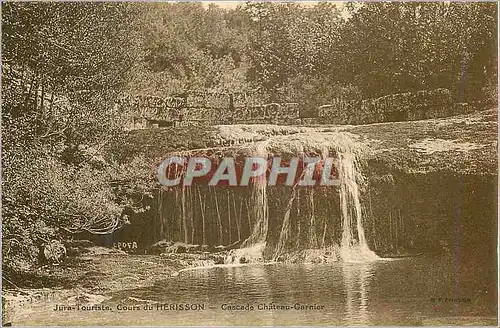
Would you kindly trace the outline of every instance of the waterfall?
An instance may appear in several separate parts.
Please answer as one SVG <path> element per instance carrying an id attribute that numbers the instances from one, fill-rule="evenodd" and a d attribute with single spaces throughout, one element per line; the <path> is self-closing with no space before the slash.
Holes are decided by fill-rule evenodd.
<path id="1" fill-rule="evenodd" d="M 247 187 L 212 187 L 202 182 L 194 188 L 182 186 L 170 189 L 163 197 L 159 197 L 159 210 L 166 209 L 159 217 L 165 222 L 161 227 L 160 237 L 186 243 L 230 246 L 231 250 L 225 263 L 244 263 L 260 261 L 264 258 L 279 261 L 286 261 L 291 258 L 295 261 L 326 262 L 341 260 L 348 262 L 364 262 L 377 260 L 378 256 L 370 250 L 365 235 L 361 205 L 361 187 L 364 182 L 357 156 L 362 150 L 355 136 L 344 132 L 330 131 L 321 133 L 302 132 L 292 137 L 284 135 L 272 135 L 267 140 L 231 147 L 224 147 L 189 151 L 190 155 L 207 156 L 217 160 L 225 156 L 268 159 L 273 156 L 282 156 L 286 160 L 293 158 L 319 157 L 323 160 L 333 157 L 339 182 L 339 186 L 301 186 L 296 183 L 292 186 L 268 186 L 266 174 L 252 178 Z"/>
<path id="2" fill-rule="evenodd" d="M 252 187 L 250 204 L 254 206 L 251 209 L 251 214 L 254 218 L 253 222 L 255 222 L 252 231 L 251 235 L 244 241 L 244 246 L 248 246 L 253 245 L 259 243 L 265 243 L 268 231 L 269 221 L 269 211 L 268 207 L 267 186 L 266 181 L 264 178 L 263 181 L 259 181 L 255 183 Z"/>
<path id="3" fill-rule="evenodd" d="M 299 140 L 300 144 L 295 147 L 302 152 L 306 149 L 316 148 L 315 152 L 321 154 L 322 159 L 327 158 L 332 149 L 337 160 L 336 167 L 340 184 L 338 192 L 331 197 L 339 197 L 342 234 L 339 247 L 326 244 L 327 226 L 335 227 L 335 218 L 333 213 L 322 222 L 317 220 L 315 211 L 315 189 L 313 188 L 307 191 L 307 211 L 302 211 L 304 219 L 309 218 L 309 227 L 307 249 L 303 251 L 302 257 L 307 258 L 312 254 L 322 259 L 326 259 L 326 254 L 333 250 L 340 254 L 335 254 L 342 260 L 346 262 L 365 262 L 374 261 L 380 258 L 368 247 L 364 231 L 360 197 L 360 186 L 363 182 L 363 176 L 358 168 L 357 154 L 360 150 L 355 140 L 345 133 L 334 133 L 331 138 L 315 135 Z M 286 252 L 285 246 L 292 235 L 292 224 L 290 218 L 292 206 L 297 197 L 296 189 L 293 187 L 284 215 L 278 242 L 272 259 L 277 260 Z M 318 240 L 317 231 L 318 225 L 322 225 L 323 230 L 321 244 Z M 297 224 L 300 229 L 300 216 Z M 311 142 L 317 142 L 314 146 L 310 145 Z M 324 251 L 322 255 L 320 248 Z"/>
<path id="4" fill-rule="evenodd" d="M 362 182 L 362 176 L 356 168 L 357 165 L 355 153 L 351 152 L 338 153 L 338 158 L 337 165 L 339 173 L 340 187 L 340 196 L 342 223 L 341 256 L 344 261 L 357 262 L 364 262 L 378 259 L 378 257 L 374 252 L 370 250 L 366 241 L 364 230 L 362 223 L 362 214 L 359 191 L 359 187 L 358 183 Z M 355 220 L 356 231 L 354 231 L 354 222 Z M 355 237 L 356 233 L 357 239 Z"/>
<path id="5" fill-rule="evenodd" d="M 315 208 L 314 201 L 314 189 L 311 189 L 309 193 L 309 209 L 310 215 L 309 236 L 309 240 L 308 244 L 309 248 L 317 248 L 318 246 L 317 236 L 316 231 Z"/>
<path id="6" fill-rule="evenodd" d="M 265 245 L 268 232 L 269 222 L 269 213 L 267 191 L 267 180 L 265 175 L 263 175 L 255 179 L 251 187 L 252 188 L 251 195 L 251 200 L 250 204 L 252 204 L 251 214 L 253 214 L 254 220 L 253 219 L 254 224 L 251 235 L 247 238 L 243 244 L 243 247 L 253 246 L 257 244 L 261 244 L 263 248 Z M 262 142 L 257 144 L 257 146 L 254 152 L 253 156 L 265 158 L 267 159 L 268 153 L 266 147 L 268 142 Z"/>
<path id="7" fill-rule="evenodd" d="M 267 190 L 267 182 L 266 175 L 261 176 L 256 178 L 251 185 L 250 208 L 249 218 L 253 216 L 253 219 L 248 221 L 254 223 L 250 236 L 242 243 L 242 249 L 236 251 L 231 262 L 255 262 L 262 261 L 263 256 L 263 252 L 266 246 L 269 226 L 269 212 Z M 257 144 L 255 151 L 253 152 L 253 156 L 267 159 L 268 155 L 267 148 L 267 142 L 262 142 Z M 231 263 L 227 259 L 225 263 Z"/>
<path id="8" fill-rule="evenodd" d="M 292 196 L 288 202 L 286 210 L 284 216 L 282 227 L 280 234 L 279 241 L 273 256 L 273 260 L 276 261 L 278 260 L 280 255 L 284 252 L 286 244 L 291 236 L 291 225 L 290 216 L 292 208 L 293 203 L 297 196 L 297 192 L 294 187 L 292 190 Z"/>

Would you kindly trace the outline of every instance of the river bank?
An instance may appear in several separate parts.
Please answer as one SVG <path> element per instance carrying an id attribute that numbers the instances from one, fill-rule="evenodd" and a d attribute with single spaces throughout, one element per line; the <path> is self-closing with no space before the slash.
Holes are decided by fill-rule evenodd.
<path id="1" fill-rule="evenodd" d="M 132 255 L 117 250 L 100 247 L 90 247 L 86 253 L 74 257 L 70 257 L 60 265 L 45 265 L 22 277 L 17 277 L 16 282 L 4 279 L 2 295 L 2 318 L 3 323 L 15 322 L 17 316 L 31 311 L 33 307 L 45 302 L 77 302 L 83 304 L 98 304 L 107 299 L 109 294 L 122 290 L 152 286 L 155 281 L 169 277 L 184 269 L 205 265 L 212 263 L 207 254 L 198 254 L 176 253 L 157 255 Z M 18 283 L 22 280 L 23 284 Z"/>
<path id="2" fill-rule="evenodd" d="M 288 264 L 284 263 L 223 266 L 208 270 L 188 270 L 179 275 L 167 276 L 173 269 L 168 263 L 183 264 L 180 260 L 166 259 L 156 255 L 116 255 L 95 255 L 87 268 L 99 268 L 103 270 L 93 286 L 53 290 L 27 306 L 18 308 L 9 321 L 13 325 L 39 325 L 43 326 L 64 325 L 137 325 L 166 326 L 189 325 L 264 325 L 270 322 L 274 325 L 292 325 L 298 323 L 305 325 L 496 325 L 495 301 L 497 296 L 495 285 L 496 270 L 489 262 L 476 258 L 463 258 L 457 266 L 455 256 L 439 255 L 386 260 L 363 263 L 345 263 L 341 261 L 330 263 L 306 264 L 302 263 Z M 188 310 L 179 306 L 189 306 Z"/>

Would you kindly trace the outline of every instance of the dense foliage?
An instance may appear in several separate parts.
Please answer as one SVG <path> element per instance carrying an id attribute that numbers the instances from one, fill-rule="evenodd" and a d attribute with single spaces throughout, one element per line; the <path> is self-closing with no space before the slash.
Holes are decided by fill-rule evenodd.
<path id="1" fill-rule="evenodd" d="M 122 89 L 132 55 L 124 51 L 129 35 L 124 27 L 132 12 L 127 4 L 58 3 L 3 3 L 2 8 L 2 207 L 3 261 L 7 268 L 26 269 L 37 260 L 40 247 L 51 240 L 61 238 L 66 233 L 83 230 L 105 230 L 120 220 L 123 206 L 109 185 L 114 171 L 111 163 L 106 162 L 102 149 L 121 130 L 120 115 L 113 110 L 113 100 Z"/>
<path id="2" fill-rule="evenodd" d="M 423 3 L 413 2 L 348 4 L 342 7 L 331 3 L 319 3 L 314 6 L 302 6 L 294 3 L 280 4 L 251 2 L 231 10 L 224 10 L 212 5 L 205 9 L 200 3 L 180 4 L 146 4 L 142 6 L 137 38 L 142 59 L 136 63 L 129 86 L 133 91 L 160 94 L 197 90 L 248 91 L 258 89 L 272 98 L 299 102 L 309 107 L 328 103 L 334 96 L 353 99 L 377 97 L 393 93 L 444 88 L 452 90 L 453 97 L 459 102 L 481 99 L 496 88 L 496 52 L 497 44 L 496 27 L 497 5 L 493 3 Z"/>

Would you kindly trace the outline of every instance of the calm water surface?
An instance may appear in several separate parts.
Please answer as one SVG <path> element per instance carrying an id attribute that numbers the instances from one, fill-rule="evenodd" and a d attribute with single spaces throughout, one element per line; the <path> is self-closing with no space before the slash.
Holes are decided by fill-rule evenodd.
<path id="1" fill-rule="evenodd" d="M 47 305 L 45 309 L 39 309 L 19 322 L 25 324 L 65 324 L 92 325 L 99 324 L 128 325 L 317 325 L 392 325 L 444 325 L 463 324 L 496 325 L 497 307 L 496 269 L 486 267 L 477 261 L 454 261 L 452 257 L 423 257 L 381 261 L 373 263 L 300 264 L 292 265 L 276 264 L 233 267 L 222 267 L 185 271 L 175 277 L 159 277 L 154 287 L 122 291 L 111 295 L 111 299 L 103 302 L 112 308 L 111 312 L 83 311 L 55 312 Z M 204 310 L 187 311 L 165 310 L 158 309 L 158 303 L 167 308 L 174 304 L 199 304 Z M 274 305 L 291 309 L 265 309 Z M 302 305 L 310 305 L 312 309 L 294 309 Z M 222 309 L 228 307 L 245 308 L 240 310 Z M 131 309 L 118 311 L 117 306 Z M 150 303 L 152 310 L 144 309 Z"/>

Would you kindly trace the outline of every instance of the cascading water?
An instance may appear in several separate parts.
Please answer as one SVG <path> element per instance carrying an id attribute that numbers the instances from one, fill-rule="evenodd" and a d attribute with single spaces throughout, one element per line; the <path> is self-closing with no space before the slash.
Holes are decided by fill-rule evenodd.
<path id="1" fill-rule="evenodd" d="M 337 165 L 339 173 L 340 187 L 340 195 L 342 222 L 342 237 L 340 250 L 343 261 L 358 261 L 363 262 L 377 260 L 378 256 L 374 252 L 370 250 L 366 241 L 364 230 L 362 223 L 362 215 L 358 181 L 362 182 L 362 176 L 356 168 L 356 156 L 352 151 L 345 153 L 339 153 Z M 355 216 L 357 239 L 354 238 L 353 220 Z"/>
<path id="2" fill-rule="evenodd" d="M 336 158 L 336 168 L 340 185 L 327 187 L 317 190 L 313 187 L 294 186 L 290 187 L 269 186 L 264 175 L 252 181 L 248 187 L 230 187 L 218 188 L 201 185 L 195 188 L 183 187 L 172 190 L 176 197 L 159 197 L 160 201 L 170 203 L 158 206 L 159 210 L 167 209 L 171 218 L 161 217 L 164 222 L 162 226 L 163 239 L 182 241 L 186 243 L 199 243 L 231 245 L 238 244 L 240 248 L 232 250 L 226 259 L 226 263 L 263 261 L 264 258 L 277 261 L 286 260 L 288 255 L 302 252 L 299 261 L 336 260 L 351 262 L 364 262 L 377 260 L 378 256 L 370 250 L 365 237 L 360 198 L 360 186 L 363 182 L 363 177 L 358 167 L 359 146 L 353 136 L 340 132 L 304 132 L 295 134 L 293 137 L 280 135 L 270 136 L 267 140 L 233 147 L 225 147 L 203 150 L 205 156 L 219 157 L 243 154 L 248 157 L 268 158 L 275 154 L 287 157 L 316 156 L 324 159 L 329 156 Z M 191 150 L 191 154 L 199 155 L 199 150 Z"/>
<path id="3" fill-rule="evenodd" d="M 266 175 L 261 176 L 256 178 L 251 186 L 250 207 L 249 217 L 253 217 L 253 220 L 250 221 L 255 223 L 254 224 L 249 237 L 242 243 L 242 248 L 235 250 L 233 250 L 231 255 L 226 258 L 226 263 L 255 262 L 262 261 L 264 248 L 265 250 L 269 226 L 269 212 L 267 190 L 267 184 Z M 267 147 L 267 141 L 257 143 L 255 150 L 252 153 L 253 156 L 267 159 L 268 155 Z"/>
<path id="4" fill-rule="evenodd" d="M 267 183 L 266 176 L 262 175 L 256 179 L 252 185 L 251 197 L 253 206 L 253 215 L 255 219 L 255 223 L 251 234 L 243 244 L 244 247 L 259 244 L 265 244 L 268 232 L 269 222 L 269 215 L 267 191 Z M 266 148 L 267 142 L 260 142 L 257 146 L 253 156 L 267 159 L 268 153 Z"/>
<path id="5" fill-rule="evenodd" d="M 283 253 L 285 249 L 287 241 L 291 238 L 291 225 L 290 216 L 292 208 L 293 203 L 295 200 L 297 195 L 297 191 L 293 187 L 292 195 L 287 205 L 282 226 L 280 233 L 279 239 L 273 258 L 276 261 L 279 257 L 279 255 Z"/>

